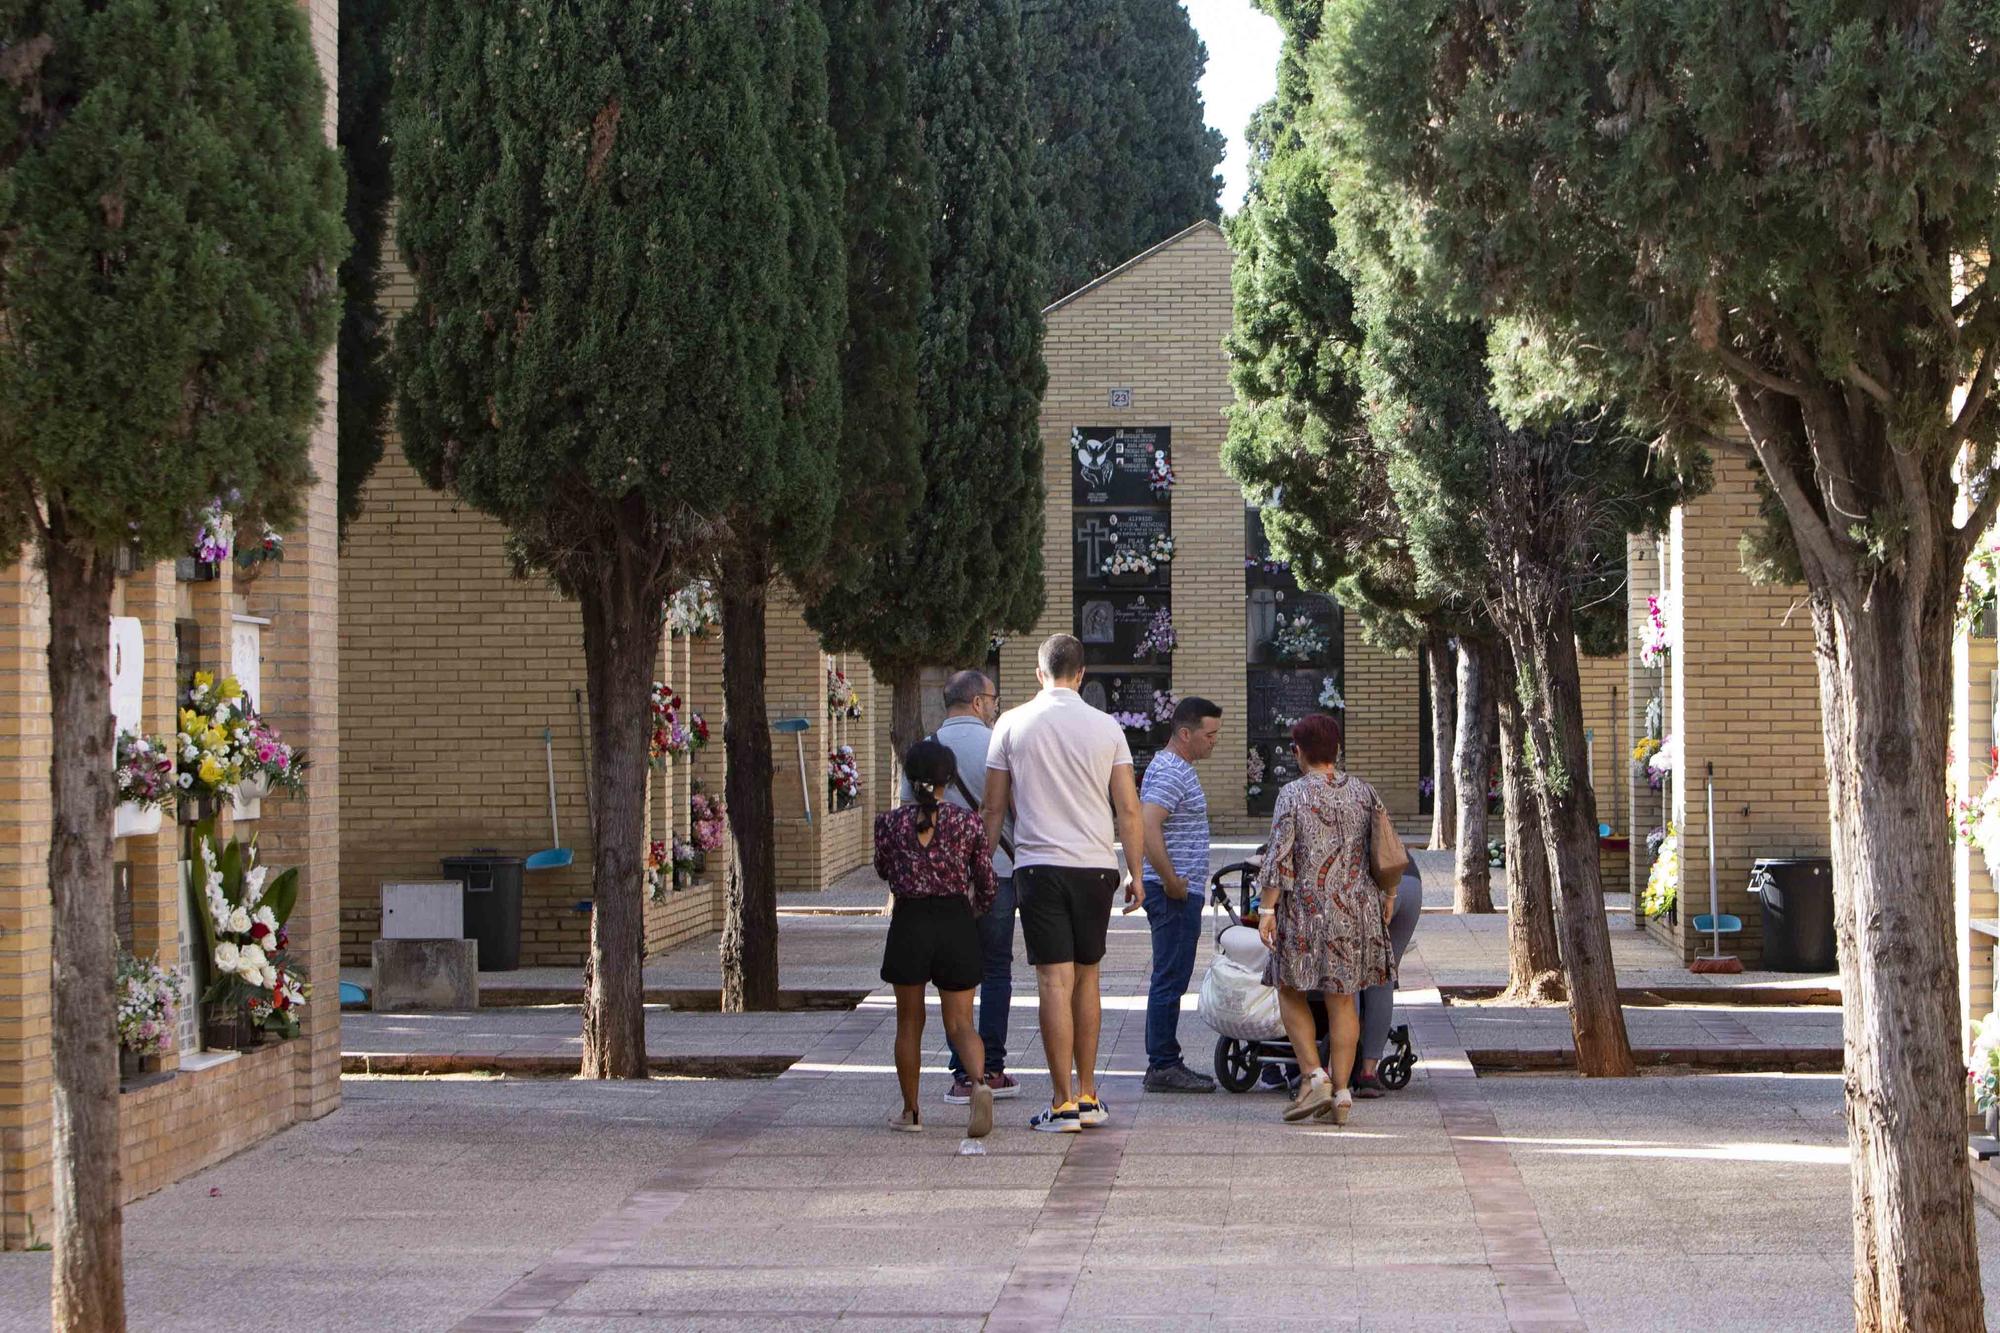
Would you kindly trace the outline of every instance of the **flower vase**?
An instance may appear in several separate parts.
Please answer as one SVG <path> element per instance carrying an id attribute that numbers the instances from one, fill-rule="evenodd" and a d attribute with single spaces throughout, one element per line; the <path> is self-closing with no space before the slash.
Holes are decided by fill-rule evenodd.
<path id="1" fill-rule="evenodd" d="M 139 1052 L 131 1048 L 121 1045 L 119 1049 L 119 1073 L 121 1082 L 128 1083 L 145 1073 L 145 1057 Z"/>
<path id="2" fill-rule="evenodd" d="M 214 1051 L 239 1051 L 257 1044 L 257 1035 L 250 1025 L 244 1006 L 236 1001 L 210 1003 L 205 1007 L 204 1044 L 206 1049 Z"/>
<path id="3" fill-rule="evenodd" d="M 1990 1138 L 2000 1140 L 2000 1101 L 1985 1109 L 1984 1116 L 1985 1133 Z"/>
<path id="4" fill-rule="evenodd" d="M 257 580 L 263 572 L 267 562 L 261 559 L 247 564 L 236 561 L 233 575 L 235 587 L 241 588 Z"/>
<path id="5" fill-rule="evenodd" d="M 143 805 L 137 802 L 123 802 L 114 809 L 114 838 L 144 836 L 157 832 L 162 824 L 162 811 L 158 805 Z"/>

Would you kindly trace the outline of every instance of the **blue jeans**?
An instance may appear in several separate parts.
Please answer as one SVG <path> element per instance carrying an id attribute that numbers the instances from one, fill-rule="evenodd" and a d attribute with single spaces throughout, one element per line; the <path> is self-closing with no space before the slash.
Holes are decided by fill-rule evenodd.
<path id="1" fill-rule="evenodd" d="M 1151 932 L 1152 952 L 1152 974 L 1148 1000 L 1145 1040 L 1149 1070 L 1172 1067 L 1184 1063 L 1177 1033 L 1182 999 L 1189 987 L 1202 927 L 1206 896 L 1192 883 L 1186 899 L 1176 902 L 1168 897 L 1161 883 L 1147 879 L 1144 884 L 1143 905 Z"/>
<path id="2" fill-rule="evenodd" d="M 1017 900 L 1012 876 L 997 879 L 997 893 L 991 908 L 977 920 L 985 969 L 978 1007 L 977 1025 L 985 1051 L 985 1073 L 989 1075 L 1004 1071 L 1009 1014 L 1011 1004 L 1013 949 Z M 955 1080 L 965 1081 L 967 1074 L 956 1050 L 947 1043 L 950 1054 L 949 1066 Z"/>

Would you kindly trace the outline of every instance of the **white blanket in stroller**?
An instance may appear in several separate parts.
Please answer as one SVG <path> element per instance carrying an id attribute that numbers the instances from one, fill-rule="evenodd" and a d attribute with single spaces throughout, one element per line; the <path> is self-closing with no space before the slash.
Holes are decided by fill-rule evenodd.
<path id="1" fill-rule="evenodd" d="M 1264 985 L 1263 978 L 1268 952 L 1254 928 L 1238 925 L 1225 928 L 1218 937 L 1216 951 L 1200 988 L 1200 1016 L 1221 1036 L 1246 1041 L 1270 1041 L 1284 1037 L 1276 989 Z"/>

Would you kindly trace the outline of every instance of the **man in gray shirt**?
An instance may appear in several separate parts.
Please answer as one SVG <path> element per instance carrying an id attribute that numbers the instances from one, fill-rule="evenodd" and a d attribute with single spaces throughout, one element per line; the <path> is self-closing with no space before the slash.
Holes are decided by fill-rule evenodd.
<path id="1" fill-rule="evenodd" d="M 997 845 L 991 859 L 999 891 L 990 910 L 978 920 L 985 971 L 979 999 L 978 1027 L 985 1050 L 987 1085 L 996 1099 L 1018 1096 L 1018 1082 L 1004 1070 L 1011 993 L 1016 901 L 1011 857 Z M 999 710 L 996 685 L 978 670 L 963 670 L 952 676 L 944 687 L 945 717 L 933 736 L 956 756 L 959 781 L 943 792 L 943 800 L 978 813 L 985 787 L 988 745 Z M 954 1047 L 949 1058 L 953 1082 L 944 1099 L 950 1105 L 970 1103 L 973 1085 Z M 907 776 L 902 781 L 901 800 L 907 804 L 915 798 Z M 1002 844 L 1012 844 L 1013 822 L 1008 817 L 1001 833 Z"/>

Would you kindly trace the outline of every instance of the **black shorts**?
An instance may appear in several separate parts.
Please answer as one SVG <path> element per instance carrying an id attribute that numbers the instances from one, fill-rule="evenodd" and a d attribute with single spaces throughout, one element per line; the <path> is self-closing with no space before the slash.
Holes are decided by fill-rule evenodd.
<path id="1" fill-rule="evenodd" d="M 899 898 L 895 900 L 880 976 L 885 983 L 895 986 L 934 984 L 939 991 L 965 991 L 981 984 L 984 969 L 980 938 L 970 903 L 962 896 L 943 898 Z"/>
<path id="2" fill-rule="evenodd" d="M 1017 868 L 1014 877 L 1027 958 L 1032 965 L 1067 963 L 1097 965 L 1105 955 L 1108 924 L 1120 877 L 1116 870 L 1037 865 Z"/>

